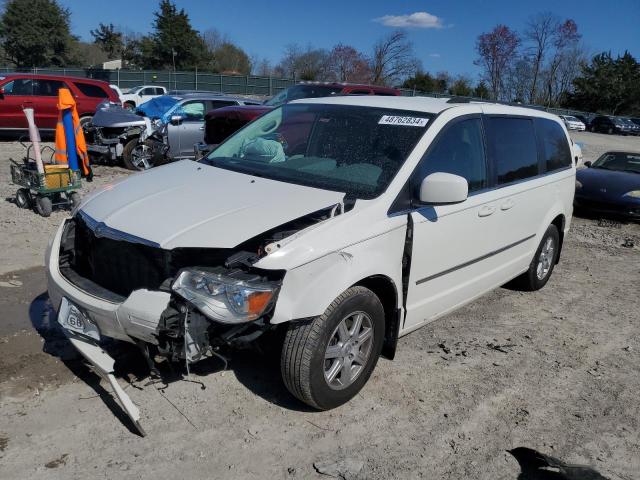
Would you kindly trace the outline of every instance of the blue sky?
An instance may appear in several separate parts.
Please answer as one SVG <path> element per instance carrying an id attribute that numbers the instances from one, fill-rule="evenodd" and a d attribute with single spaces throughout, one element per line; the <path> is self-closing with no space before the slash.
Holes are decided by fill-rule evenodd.
<path id="1" fill-rule="evenodd" d="M 195 28 L 201 31 L 214 28 L 225 34 L 249 53 L 277 63 L 286 45 L 292 43 L 329 48 L 341 41 L 368 53 L 376 40 L 394 29 L 393 25 L 416 25 L 407 27 L 407 32 L 415 47 L 415 52 L 426 70 L 434 72 L 446 70 L 454 74 L 466 74 L 475 79 L 479 71 L 473 64 L 475 39 L 500 22 L 522 31 L 529 15 L 548 10 L 563 18 L 574 18 L 583 36 L 583 42 L 590 52 L 611 51 L 615 54 L 628 50 L 640 60 L 640 0 L 539 0 L 532 2 L 517 0 L 366 1 L 342 0 L 283 0 L 271 1 L 243 0 L 176 0 L 176 4 L 187 11 Z M 87 41 L 91 39 L 89 32 L 100 22 L 110 23 L 143 33 L 149 32 L 158 0 L 111 0 L 99 4 L 92 0 L 59 0 L 71 10 L 72 31 Z M 406 17 L 419 12 L 423 14 Z"/>

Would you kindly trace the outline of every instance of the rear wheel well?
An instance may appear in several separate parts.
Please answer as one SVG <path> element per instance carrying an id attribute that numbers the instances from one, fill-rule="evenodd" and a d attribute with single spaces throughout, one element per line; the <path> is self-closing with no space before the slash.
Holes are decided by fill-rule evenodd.
<path id="1" fill-rule="evenodd" d="M 377 275 L 363 279 L 353 286 L 362 286 L 372 291 L 379 299 L 383 306 L 385 314 L 385 335 L 382 353 L 383 356 L 389 359 L 394 358 L 398 336 L 399 326 L 399 317 L 400 311 L 397 306 L 398 304 L 398 294 L 396 286 L 390 278 L 382 275 Z"/>
<path id="2" fill-rule="evenodd" d="M 556 260 L 556 264 L 559 263 L 560 255 L 562 250 L 564 238 L 565 217 L 562 213 L 554 218 L 551 224 L 555 225 L 558 230 L 560 242 L 558 254 Z"/>

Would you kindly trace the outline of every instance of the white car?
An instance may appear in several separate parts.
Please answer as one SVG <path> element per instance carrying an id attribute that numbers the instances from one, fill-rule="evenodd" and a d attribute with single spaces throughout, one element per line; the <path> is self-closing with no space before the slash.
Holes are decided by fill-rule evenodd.
<path id="1" fill-rule="evenodd" d="M 568 130 L 586 131 L 586 127 L 584 123 L 576 117 L 569 115 L 560 115 L 560 117 L 564 122 Z"/>
<path id="2" fill-rule="evenodd" d="M 163 86 L 151 85 L 144 85 L 131 88 L 121 95 L 121 101 L 124 107 L 130 109 L 134 109 L 141 104 L 158 96 L 164 95 L 167 93 L 167 89 Z"/>
<path id="3" fill-rule="evenodd" d="M 141 345 L 151 361 L 156 354 L 186 365 L 210 356 L 214 347 L 255 342 L 262 334 L 282 328 L 284 336 L 281 359 L 283 381 L 294 396 L 317 409 L 330 409 L 351 400 L 367 381 L 381 354 L 393 359 L 398 339 L 515 278 L 524 289 L 537 290 L 547 283 L 557 261 L 571 221 L 575 179 L 570 137 L 557 116 L 530 109 L 485 103 L 452 103 L 443 98 L 347 96 L 300 100 L 280 106 L 248 124 L 200 161 L 181 161 L 135 175 L 90 196 L 57 231 L 46 256 L 49 294 L 62 326 L 74 344 L 112 384 L 135 423 L 140 413 L 113 378 L 113 360 L 97 346 L 97 341 L 109 337 Z"/>

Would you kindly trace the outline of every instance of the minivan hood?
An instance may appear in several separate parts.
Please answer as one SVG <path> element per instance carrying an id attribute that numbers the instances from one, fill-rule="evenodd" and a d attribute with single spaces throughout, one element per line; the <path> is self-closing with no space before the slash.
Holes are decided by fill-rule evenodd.
<path id="1" fill-rule="evenodd" d="M 81 205 L 82 213 L 111 229 L 152 242 L 165 249 L 180 247 L 231 248 L 259 234 L 290 221 L 339 202 L 345 197 L 343 193 L 291 184 L 243 174 L 186 160 L 136 174 L 96 194 Z"/>

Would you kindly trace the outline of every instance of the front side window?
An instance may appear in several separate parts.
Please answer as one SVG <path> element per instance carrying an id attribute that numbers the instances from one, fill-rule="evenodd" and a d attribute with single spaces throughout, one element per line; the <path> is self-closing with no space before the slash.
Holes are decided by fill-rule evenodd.
<path id="1" fill-rule="evenodd" d="M 17 95 L 21 96 L 28 95 L 33 95 L 33 81 L 30 79 L 16 79 L 10 82 L 9 82 L 3 86 L 5 96 L 6 95 Z"/>
<path id="2" fill-rule="evenodd" d="M 543 148 L 545 168 L 547 172 L 549 172 L 560 169 L 570 167 L 572 163 L 570 148 L 567 139 L 563 130 L 558 123 L 547 119 L 538 118 L 536 121 L 536 128 L 543 142 Z"/>
<path id="3" fill-rule="evenodd" d="M 458 175 L 466 179 L 468 183 L 469 192 L 481 190 L 488 186 L 481 120 L 476 118 L 456 122 L 444 130 L 442 134 L 435 139 L 434 143 L 428 150 L 418 167 L 415 180 L 416 185 L 429 175 L 436 172 L 442 172 Z"/>
<path id="4" fill-rule="evenodd" d="M 196 122 L 204 120 L 205 107 L 204 101 L 189 101 L 191 102 L 186 102 L 176 108 L 172 115 L 177 115 L 182 117 L 184 121 L 191 121 Z"/>
<path id="5" fill-rule="evenodd" d="M 356 106 L 317 104 L 287 104 L 260 117 L 232 136 L 205 158 L 201 162 L 217 167 L 272 179 L 351 194 L 357 198 L 373 198 L 381 195 L 424 133 L 433 115 L 428 113 Z"/>
<path id="6" fill-rule="evenodd" d="M 536 176 L 539 174 L 537 144 L 532 120 L 528 118 L 500 117 L 488 117 L 486 122 L 487 142 L 489 157 L 493 163 L 496 172 L 498 185 L 502 185 Z"/>

